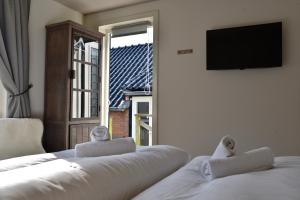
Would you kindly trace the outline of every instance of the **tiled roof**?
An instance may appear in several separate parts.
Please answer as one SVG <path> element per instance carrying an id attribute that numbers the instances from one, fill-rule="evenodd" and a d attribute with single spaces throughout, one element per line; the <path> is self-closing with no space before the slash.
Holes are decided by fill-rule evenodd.
<path id="1" fill-rule="evenodd" d="M 130 46 L 126 47 L 112 48 L 110 54 L 110 92 L 110 108 L 118 108 L 124 97 L 123 91 L 129 90 L 132 91 L 137 91 L 152 90 L 152 77 L 153 63 L 152 44 L 141 44 L 139 45 Z M 149 59 L 149 68 L 147 64 Z M 148 51 L 150 56 L 148 58 Z M 149 46 L 149 52 L 148 50 Z"/>

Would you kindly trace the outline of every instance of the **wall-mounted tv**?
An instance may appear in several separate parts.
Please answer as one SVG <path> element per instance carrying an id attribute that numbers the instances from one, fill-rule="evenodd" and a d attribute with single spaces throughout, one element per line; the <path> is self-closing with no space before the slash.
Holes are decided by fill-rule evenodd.
<path id="1" fill-rule="evenodd" d="M 206 31 L 207 63 L 207 70 L 239 69 L 252 68 L 257 68 L 278 67 L 282 66 L 282 22 L 275 22 L 277 23 L 272 23 L 248 26 L 222 29 L 210 30 Z"/>

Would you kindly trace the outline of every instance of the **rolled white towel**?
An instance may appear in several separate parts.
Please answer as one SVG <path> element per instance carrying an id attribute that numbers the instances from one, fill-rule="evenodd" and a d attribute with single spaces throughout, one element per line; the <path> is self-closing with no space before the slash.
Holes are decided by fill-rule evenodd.
<path id="1" fill-rule="evenodd" d="M 236 150 L 235 148 L 236 144 L 235 140 L 228 135 L 223 137 L 215 150 L 211 158 L 213 159 L 218 158 L 223 158 L 230 157 L 234 155 Z"/>
<path id="2" fill-rule="evenodd" d="M 210 180 L 231 175 L 244 173 L 254 171 L 264 170 L 269 169 L 273 167 L 274 158 L 271 149 L 268 147 L 264 147 L 249 151 L 240 155 L 226 158 L 209 159 L 204 162 L 201 167 L 201 171 L 203 176 Z"/>
<path id="3" fill-rule="evenodd" d="M 108 141 L 102 141 L 90 142 L 78 144 L 75 147 L 75 153 L 76 157 L 95 157 L 111 155 L 123 154 L 132 152 L 136 151 L 136 146 L 134 140 L 131 138 L 117 138 L 119 139 L 115 139 Z"/>
<path id="4" fill-rule="evenodd" d="M 98 126 L 94 128 L 93 128 L 90 133 L 91 142 L 92 141 L 105 141 L 110 140 L 110 135 L 109 135 L 107 127 L 103 126 Z"/>

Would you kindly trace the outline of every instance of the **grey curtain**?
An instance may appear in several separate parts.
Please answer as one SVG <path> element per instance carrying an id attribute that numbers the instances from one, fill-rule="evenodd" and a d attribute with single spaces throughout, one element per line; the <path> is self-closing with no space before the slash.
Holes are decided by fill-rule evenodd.
<path id="1" fill-rule="evenodd" d="M 20 118 L 30 117 L 31 113 L 28 90 L 33 86 L 29 84 L 29 49 L 28 26 L 30 7 L 30 0 L 0 0 L 0 78 L 8 94 L 7 105 L 7 117 Z"/>

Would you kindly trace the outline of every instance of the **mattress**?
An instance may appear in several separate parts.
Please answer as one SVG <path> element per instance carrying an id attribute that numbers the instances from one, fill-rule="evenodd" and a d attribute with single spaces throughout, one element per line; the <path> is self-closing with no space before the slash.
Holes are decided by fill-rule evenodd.
<path id="1" fill-rule="evenodd" d="M 72 152 L 65 152 L 58 154 L 44 154 L 33 156 L 17 158 L 13 161 L 9 160 L 0 161 L 0 165 L 2 169 L 0 172 L 0 200 L 80 200 L 84 199 L 93 200 L 111 199 L 114 200 L 131 199 L 139 193 L 172 173 L 184 165 L 189 161 L 189 155 L 184 151 L 175 147 L 164 145 L 154 146 L 140 149 L 136 152 L 119 155 L 88 158 L 76 158 L 72 157 Z"/>
<path id="2" fill-rule="evenodd" d="M 254 172 L 230 176 L 208 181 L 203 177 L 201 175 L 199 167 L 204 160 L 210 157 L 201 156 L 194 159 L 188 164 L 176 172 L 144 191 L 134 198 L 134 200 L 151 200 L 155 199 L 164 200 L 256 200 L 300 200 L 300 157 L 276 157 L 274 168 L 270 170 Z"/>

